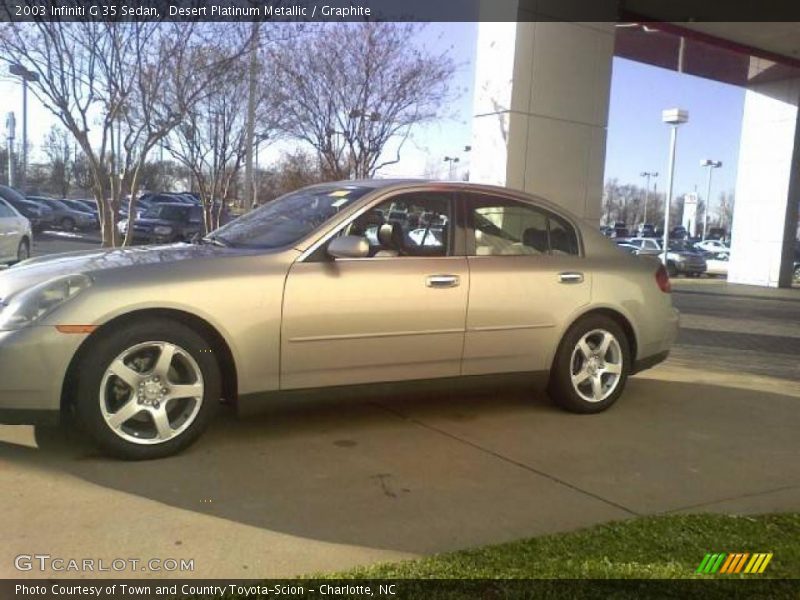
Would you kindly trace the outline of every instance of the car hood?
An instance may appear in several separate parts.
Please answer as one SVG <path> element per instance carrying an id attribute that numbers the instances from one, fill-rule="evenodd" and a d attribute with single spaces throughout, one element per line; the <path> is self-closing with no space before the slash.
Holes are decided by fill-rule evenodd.
<path id="1" fill-rule="evenodd" d="M 171 264 L 181 261 L 222 255 L 243 253 L 242 251 L 210 245 L 190 244 L 172 244 L 172 245 L 92 250 L 50 255 L 30 259 L 0 272 L 0 299 L 7 299 L 19 291 L 59 276 L 83 273 L 91 275 L 107 270 L 136 267 L 155 264 Z"/>

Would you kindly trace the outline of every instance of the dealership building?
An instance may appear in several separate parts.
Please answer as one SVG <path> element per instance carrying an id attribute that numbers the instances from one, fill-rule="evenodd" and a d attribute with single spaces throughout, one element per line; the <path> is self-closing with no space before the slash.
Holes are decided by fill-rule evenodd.
<path id="1" fill-rule="evenodd" d="M 612 62 L 616 56 L 744 87 L 745 94 L 735 191 L 736 208 L 731 229 L 732 243 L 728 282 L 785 288 L 791 285 L 800 195 L 800 132 L 797 127 L 800 92 L 800 22 L 705 22 L 673 21 L 651 9 L 648 1 L 626 0 L 626 13 L 615 7 L 617 22 L 558 22 L 559 15 L 531 12 L 517 0 L 507 3 L 508 22 L 480 22 L 477 42 L 471 180 L 517 188 L 552 199 L 579 215 L 600 222 Z M 686 3 L 687 16 L 694 9 Z"/>

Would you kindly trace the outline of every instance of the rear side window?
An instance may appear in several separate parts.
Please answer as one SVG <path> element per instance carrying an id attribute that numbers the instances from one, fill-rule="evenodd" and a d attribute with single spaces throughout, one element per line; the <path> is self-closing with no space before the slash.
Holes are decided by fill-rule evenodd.
<path id="1" fill-rule="evenodd" d="M 573 226 L 561 217 L 544 209 L 528 204 L 506 199 L 487 196 L 470 195 L 466 205 L 470 231 L 468 241 L 468 251 L 470 255 L 481 256 L 558 255 L 571 255 L 576 256 L 580 253 L 577 234 Z"/>

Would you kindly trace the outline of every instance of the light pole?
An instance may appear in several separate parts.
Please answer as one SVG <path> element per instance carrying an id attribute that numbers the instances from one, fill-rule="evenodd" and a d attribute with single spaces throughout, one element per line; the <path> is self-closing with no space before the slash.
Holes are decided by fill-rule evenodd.
<path id="1" fill-rule="evenodd" d="M 705 240 L 707 235 L 708 220 L 711 198 L 712 172 L 715 168 L 719 168 L 722 166 L 722 162 L 709 159 L 705 159 L 700 162 L 701 167 L 708 167 L 708 176 L 707 193 L 705 205 L 703 231 L 702 239 Z"/>
<path id="2" fill-rule="evenodd" d="M 14 145 L 16 126 L 15 114 L 12 112 L 7 113 L 6 124 L 8 148 L 8 183 L 10 187 L 14 187 L 15 183 L 14 176 Z"/>
<path id="3" fill-rule="evenodd" d="M 454 169 L 456 163 L 460 162 L 459 157 L 455 157 L 445 156 L 443 161 L 449 163 L 449 173 L 448 177 L 451 181 L 454 176 Z"/>
<path id="4" fill-rule="evenodd" d="M 640 173 L 640 176 L 646 178 L 646 189 L 644 202 L 644 206 L 643 225 L 647 225 L 647 209 L 649 197 L 650 182 L 651 178 L 657 178 L 659 172 L 652 172 L 644 171 Z"/>
<path id="5" fill-rule="evenodd" d="M 9 68 L 10 74 L 18 76 L 22 79 L 23 87 L 23 101 L 22 124 L 22 160 L 20 172 L 20 187 L 24 190 L 26 182 L 27 168 L 27 155 L 28 151 L 27 140 L 27 86 L 28 82 L 35 82 L 39 80 L 38 74 L 27 69 L 22 64 L 12 64 Z"/>
<path id="6" fill-rule="evenodd" d="M 665 201 L 664 229 L 663 234 L 663 262 L 666 267 L 667 259 L 669 235 L 670 204 L 673 190 L 676 150 L 677 134 L 678 127 L 682 124 L 688 122 L 688 111 L 677 108 L 662 110 L 662 121 L 671 127 L 668 171 L 667 190 Z"/>

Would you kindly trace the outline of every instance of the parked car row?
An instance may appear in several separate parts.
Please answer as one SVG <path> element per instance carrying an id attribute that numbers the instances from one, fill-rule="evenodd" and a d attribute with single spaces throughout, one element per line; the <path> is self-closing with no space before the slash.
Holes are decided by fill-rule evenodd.
<path id="1" fill-rule="evenodd" d="M 702 242 L 695 243 L 688 240 L 675 239 L 670 241 L 666 257 L 666 265 L 669 275 L 674 277 L 680 274 L 692 277 L 697 277 L 703 274 L 714 275 L 727 275 L 727 268 L 728 252 L 722 252 L 719 247 L 708 244 L 704 247 L 710 248 L 715 247 L 713 251 L 699 246 Z M 656 238 L 635 237 L 616 240 L 617 246 L 631 254 L 640 255 L 658 256 L 663 254 L 663 246 L 661 241 Z"/>

